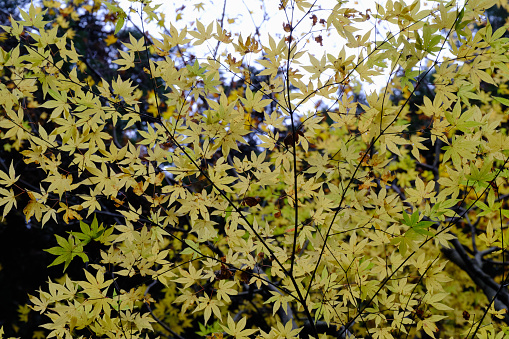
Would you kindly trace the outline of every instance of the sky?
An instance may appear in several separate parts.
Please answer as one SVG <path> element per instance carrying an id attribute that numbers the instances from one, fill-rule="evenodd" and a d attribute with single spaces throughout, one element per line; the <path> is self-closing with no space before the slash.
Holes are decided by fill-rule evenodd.
<path id="1" fill-rule="evenodd" d="M 257 27 L 260 27 L 260 38 L 263 44 L 268 44 L 268 36 L 269 32 L 274 38 L 280 38 L 285 35 L 283 23 L 302 21 L 299 26 L 303 31 L 309 31 L 312 16 L 296 9 L 292 20 L 290 11 L 279 10 L 279 0 L 191 0 L 183 1 L 153 0 L 152 5 L 161 5 L 158 10 L 166 14 L 166 23 L 170 22 L 179 30 L 186 26 L 190 30 L 195 30 L 194 18 L 198 19 L 206 26 L 210 23 L 221 18 L 224 10 L 224 28 L 233 33 L 241 33 L 244 39 L 255 32 Z M 323 47 L 312 39 L 307 43 L 298 46 L 320 59 L 326 52 L 336 56 L 346 42 L 336 34 L 329 37 L 323 35 Z M 371 30 L 371 39 L 383 40 L 387 31 L 398 32 L 397 27 L 383 26 L 377 25 L 375 30 L 375 21 L 372 16 L 369 21 L 355 25 L 362 30 L 353 33 L 362 35 Z M 337 0 L 316 0 L 313 14 L 317 16 L 318 20 L 327 18 L 332 9 L 338 2 Z M 345 6 L 363 13 L 369 8 L 373 9 L 377 7 L 374 0 L 347 0 Z M 374 84 L 363 83 L 362 87 L 366 94 L 382 88 L 389 78 L 389 71 L 384 75 L 374 78 Z M 199 47 L 195 48 L 195 55 L 205 57 L 211 55 L 210 51 L 216 48 L 216 39 L 205 43 Z M 259 67 L 261 66 L 253 61 L 261 56 L 261 54 L 251 54 L 246 55 L 244 62 Z M 159 30 L 155 24 L 144 28 L 156 37 Z M 420 1 L 421 9 L 433 6 L 436 1 Z M 127 0 L 120 0 L 121 6 L 126 11 L 132 3 Z M 133 14 L 131 19 L 141 27 L 139 15 Z M 353 54 L 357 55 L 362 50 L 354 50 L 346 48 L 347 55 Z M 384 5 L 388 0 L 380 0 L 379 3 Z M 322 28 L 319 23 L 313 29 Z M 303 62 L 307 62 L 307 56 L 304 56 Z M 457 1 L 459 6 L 464 1 Z M 441 54 L 446 56 L 446 50 Z M 405 2 L 410 5 L 411 0 Z M 288 0 L 290 4 L 293 0 Z"/>
<path id="2" fill-rule="evenodd" d="M 276 0 L 267 1 L 255 0 L 226 0 L 226 7 L 224 0 L 200 0 L 182 1 L 153 0 L 152 4 L 161 4 L 158 10 L 165 13 L 167 22 L 171 22 L 179 31 L 186 26 L 191 30 L 195 30 L 194 18 L 199 19 L 206 27 L 209 23 L 221 18 L 224 9 L 225 13 L 224 28 L 233 33 L 240 33 L 244 39 L 255 32 L 257 27 L 260 27 L 260 37 L 263 44 L 268 44 L 268 36 L 269 32 L 274 38 L 280 38 L 285 35 L 283 23 L 288 23 L 291 18 L 290 14 L 278 9 L 280 3 Z M 299 45 L 309 52 L 316 55 L 320 59 L 324 52 L 337 55 L 343 46 L 344 41 L 336 35 L 332 37 L 323 37 L 323 47 L 312 39 L 305 45 Z M 328 15 L 338 1 L 332 0 L 317 0 L 314 14 L 320 19 L 327 19 Z M 303 20 L 299 27 L 309 32 L 311 13 L 304 17 L 305 13 L 295 9 L 293 23 Z M 357 2 L 353 1 L 348 5 L 365 14 L 367 8 L 374 7 L 375 2 L 371 0 L 361 0 Z M 210 55 L 210 51 L 216 47 L 216 39 L 197 48 L 197 55 Z M 247 54 L 244 61 L 254 66 L 261 67 L 253 61 L 261 55 Z M 362 30 L 354 34 L 363 34 L 374 27 L 374 20 L 362 26 Z M 144 28 L 158 38 L 160 29 L 154 25 Z M 121 0 L 121 7 L 126 11 L 131 4 L 128 0 Z M 133 14 L 131 18 L 137 25 L 142 26 L 138 15 Z M 314 28 L 321 28 L 322 26 L 318 24 Z M 184 5 L 184 9 L 178 10 Z M 178 19 L 179 13 L 182 19 Z M 380 34 L 378 38 L 383 38 Z M 375 82 L 380 84 L 380 80 Z"/>

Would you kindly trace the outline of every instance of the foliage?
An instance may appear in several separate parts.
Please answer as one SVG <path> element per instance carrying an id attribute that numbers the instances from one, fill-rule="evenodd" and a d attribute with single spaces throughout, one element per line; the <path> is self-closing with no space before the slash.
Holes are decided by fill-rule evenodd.
<path id="1" fill-rule="evenodd" d="M 184 28 L 176 27 L 148 1 L 133 1 L 132 12 L 121 8 L 117 3 L 75 1 L 66 5 L 53 1 L 20 12 L 21 18 L 2 26 L 8 37 L 0 51 L 0 95 L 3 150 L 0 159 L 0 202 L 3 217 L 22 212 L 27 222 L 54 231 L 56 240 L 48 251 L 67 274 L 30 293 L 28 305 L 19 305 L 19 322 L 43 319 L 40 330 L 32 336 L 133 338 L 163 335 L 180 339 L 195 336 L 247 338 L 347 337 L 400 338 L 409 336 L 503 338 L 509 331 L 509 300 L 507 263 L 508 169 L 507 107 L 509 68 L 507 26 L 493 30 L 483 11 L 508 4 L 491 0 L 466 1 L 465 6 L 440 2 L 424 9 L 418 0 L 410 4 L 390 1 L 362 13 L 343 0 L 328 10 L 305 0 L 282 0 L 278 8 L 286 18 L 279 30 L 265 38 L 257 30 L 247 37 L 233 34 L 226 28 L 236 20 L 223 14 L 217 21 L 199 17 Z M 86 39 L 78 39 L 80 19 L 96 25 L 100 16 L 111 31 L 98 31 L 104 70 L 92 66 Z M 389 79 L 384 87 L 367 94 L 360 82 L 371 83 L 385 74 Z M 322 51 L 317 46 L 341 40 L 341 51 Z M 145 32 L 145 23 L 155 23 L 162 31 L 159 37 Z M 142 18 L 141 28 L 130 20 L 135 14 Z M 122 30 L 127 23 L 136 30 Z M 176 12 L 180 21 L 184 7 Z M 196 3 L 198 14 L 204 4 Z"/>

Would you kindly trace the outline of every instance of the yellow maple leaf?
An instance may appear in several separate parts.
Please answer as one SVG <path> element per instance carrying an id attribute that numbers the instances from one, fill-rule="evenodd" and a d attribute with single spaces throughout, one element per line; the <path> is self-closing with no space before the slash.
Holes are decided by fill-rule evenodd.
<path id="1" fill-rule="evenodd" d="M 108 35 L 106 39 L 104 41 L 106 42 L 107 46 L 109 46 L 117 42 L 118 39 L 119 38 L 115 37 L 115 35 L 111 34 L 109 35 Z"/>

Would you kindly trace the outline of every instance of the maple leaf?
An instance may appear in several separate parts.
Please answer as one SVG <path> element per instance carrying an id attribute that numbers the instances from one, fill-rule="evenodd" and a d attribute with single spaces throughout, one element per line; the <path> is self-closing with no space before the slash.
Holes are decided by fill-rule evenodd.
<path id="1" fill-rule="evenodd" d="M 113 280 L 104 280 L 104 273 L 100 270 L 97 271 L 95 277 L 89 272 L 86 270 L 84 270 L 87 281 L 78 281 L 79 284 L 82 288 L 84 293 L 88 294 L 90 296 L 103 295 L 104 291 L 103 289 L 107 289 L 113 282 Z"/>
<path id="2" fill-rule="evenodd" d="M 9 174 L 6 173 L 0 170 L 0 183 L 1 185 L 5 185 L 7 187 L 14 185 L 16 183 L 20 176 L 15 177 L 15 171 L 13 166 L 13 162 L 11 160 L 11 163 L 9 167 Z"/>
<path id="3" fill-rule="evenodd" d="M 278 336 L 282 338 L 295 338 L 302 329 L 303 328 L 299 328 L 293 329 L 293 326 L 292 321 L 288 321 L 284 326 L 281 322 L 277 323 L 277 329 L 274 331 L 277 335 Z"/>
<path id="4" fill-rule="evenodd" d="M 243 41 L 242 36 L 240 33 L 238 40 L 238 44 L 234 43 L 233 44 L 235 48 L 235 50 L 241 54 L 243 57 L 245 54 L 252 53 L 256 53 L 260 51 L 258 40 L 257 42 L 256 39 L 250 35 L 247 37 L 245 42 Z"/>
<path id="5" fill-rule="evenodd" d="M 213 25 L 212 21 L 205 29 L 205 27 L 198 19 L 196 22 L 197 32 L 193 31 L 189 31 L 190 35 L 197 39 L 193 44 L 196 45 L 200 45 L 209 40 L 213 37 Z M 199 10 L 203 10 L 203 4 L 202 2 L 201 6 L 196 7 L 197 5 L 194 6 Z"/>
<path id="6" fill-rule="evenodd" d="M 411 152 L 414 157 L 415 157 L 417 161 L 420 161 L 420 157 L 419 150 L 428 150 L 428 148 L 421 143 L 427 139 L 417 136 L 415 136 L 415 135 L 411 137 L 411 144 L 412 148 Z"/>
<path id="7" fill-rule="evenodd" d="M 246 109 L 252 109 L 258 112 L 262 112 L 263 108 L 268 105 L 271 101 L 270 99 L 263 99 L 262 101 L 263 95 L 264 94 L 260 91 L 253 93 L 249 87 L 249 85 L 246 90 L 245 96 L 245 100 L 244 98 L 240 98 Z"/>
<path id="8" fill-rule="evenodd" d="M 212 313 L 213 312 L 215 316 L 221 320 L 222 318 L 221 312 L 219 308 L 219 306 L 223 306 L 223 301 L 218 300 L 216 299 L 212 299 L 207 296 L 203 297 L 198 298 L 198 304 L 193 313 L 204 310 L 204 313 L 205 325 L 208 321 Z"/>
<path id="9" fill-rule="evenodd" d="M 244 329 L 246 325 L 247 317 L 243 317 L 236 325 L 230 314 L 228 314 L 227 325 L 228 326 L 221 325 L 225 332 L 235 338 L 240 339 L 249 339 L 250 335 L 255 333 L 259 330 L 255 329 Z"/>
<path id="10" fill-rule="evenodd" d="M 76 212 L 78 211 L 82 208 L 80 205 L 76 206 L 69 206 L 61 202 L 59 202 L 60 207 L 57 211 L 57 213 L 64 211 L 65 211 L 64 215 L 63 216 L 64 221 L 67 225 L 70 222 L 68 221 L 74 219 L 81 220 L 82 220 L 82 217 Z"/>
<path id="11" fill-rule="evenodd" d="M 322 56 L 321 60 L 319 60 L 311 54 L 309 54 L 309 58 L 312 65 L 313 66 L 303 66 L 303 68 L 312 74 L 311 78 L 310 79 L 312 80 L 320 77 L 321 74 L 327 69 L 326 64 L 326 55 Z"/>
<path id="12" fill-rule="evenodd" d="M 85 262 L 89 262 L 88 256 L 84 253 L 83 244 L 80 240 L 76 242 L 72 234 L 70 234 L 67 240 L 59 235 L 55 235 L 57 241 L 60 246 L 50 248 L 45 250 L 47 252 L 58 256 L 48 267 L 64 263 L 64 273 L 68 266 L 75 257 L 79 257 Z"/>
<path id="13" fill-rule="evenodd" d="M 472 180 L 479 184 L 482 187 L 487 187 L 487 182 L 491 182 L 495 177 L 496 173 L 492 172 L 493 160 L 484 160 L 482 166 L 480 169 L 472 162 L 470 165 L 470 174 L 465 177 L 469 180 Z"/>
<path id="14" fill-rule="evenodd" d="M 495 233 L 491 221 L 488 221 L 488 223 L 486 227 L 486 232 L 482 234 L 479 235 L 478 239 L 486 244 L 487 247 L 490 247 L 497 241 L 498 237 Z"/>
<path id="15" fill-rule="evenodd" d="M 474 117 L 475 109 L 471 108 L 462 114 L 461 113 L 461 104 L 457 102 L 452 111 L 453 112 L 445 111 L 445 116 L 448 122 L 453 126 L 459 129 L 460 131 L 465 132 L 469 129 L 483 125 L 480 121 L 473 121 L 472 118 Z"/>
<path id="16" fill-rule="evenodd" d="M 410 217 L 404 210 L 403 213 L 403 224 L 409 226 L 412 231 L 418 234 L 429 236 L 433 236 L 435 235 L 426 229 L 428 228 L 436 222 L 430 221 L 419 221 L 420 217 L 418 211 L 415 211 Z"/>
<path id="17" fill-rule="evenodd" d="M 474 140 L 469 140 L 464 136 L 454 136 L 452 140 L 451 146 L 445 146 L 441 149 L 445 150 L 443 161 L 445 162 L 451 158 L 456 168 L 460 168 L 461 159 L 472 159 L 474 156 L 474 152 L 479 143 L 478 141 Z"/>
<path id="18" fill-rule="evenodd" d="M 173 281 L 183 284 L 185 289 L 193 284 L 198 280 L 202 278 L 201 274 L 203 270 L 202 269 L 198 270 L 195 269 L 193 265 L 189 265 L 189 269 L 188 271 L 182 270 L 184 269 L 179 268 L 180 273 L 182 277 L 176 279 Z"/>
<path id="19" fill-rule="evenodd" d="M 210 220 L 195 220 L 192 225 L 192 230 L 198 234 L 198 242 L 202 242 L 207 241 L 214 239 L 217 235 L 217 230 L 214 229 L 214 225 L 218 223 Z"/>
<path id="20" fill-rule="evenodd" d="M 21 21 L 20 23 L 22 23 L 26 26 L 34 26 L 34 27 L 42 29 L 49 21 L 43 21 L 44 15 L 46 14 L 47 10 L 41 11 L 38 10 L 41 8 L 36 8 L 32 2 L 29 8 L 29 12 L 27 14 L 24 10 L 20 9 L 20 14 L 25 21 Z"/>
<path id="21" fill-rule="evenodd" d="M 433 315 L 429 317 L 424 319 L 417 322 L 417 328 L 418 330 L 422 328 L 430 337 L 435 338 L 434 332 L 438 332 L 438 328 L 435 323 L 447 317 L 445 316 L 437 315 Z"/>
<path id="22" fill-rule="evenodd" d="M 48 89 L 48 93 L 56 100 L 49 100 L 43 103 L 40 107 L 50 108 L 54 108 L 54 109 L 49 119 L 54 119 L 59 117 L 62 113 L 69 114 L 70 106 L 67 102 L 67 92 L 60 93 L 52 89 Z"/>
<path id="23" fill-rule="evenodd" d="M 129 33 L 129 35 L 130 43 L 121 43 L 131 52 L 135 52 L 144 51 L 145 49 L 145 42 L 144 37 L 142 37 L 138 40 L 137 40 L 133 37 L 131 33 Z"/>
<path id="24" fill-rule="evenodd" d="M 134 52 L 127 52 L 120 50 L 119 51 L 119 52 L 122 58 L 115 60 L 113 60 L 113 63 L 115 63 L 121 66 L 118 70 L 119 71 L 127 70 L 135 66 L 135 56 Z"/>
<path id="25" fill-rule="evenodd" d="M 109 46 L 117 42 L 118 39 L 112 34 L 108 35 L 106 39 L 104 41 L 106 42 L 107 46 Z"/>
<path id="26" fill-rule="evenodd" d="M 77 188 L 81 184 L 73 184 L 73 178 L 71 174 L 67 175 L 59 174 L 61 175 L 49 175 L 44 181 L 50 182 L 50 185 L 47 190 L 49 192 L 55 192 L 59 194 L 60 199 L 65 192 L 71 191 Z"/>
<path id="27" fill-rule="evenodd" d="M 81 233 L 77 232 L 70 232 L 75 238 L 80 240 L 83 245 L 85 245 L 92 241 L 98 240 L 103 234 L 105 230 L 103 224 L 99 225 L 95 215 L 92 223 L 89 225 L 81 221 L 80 220 L 80 225 Z"/>
<path id="28" fill-rule="evenodd" d="M 12 208 L 13 206 L 16 207 L 17 205 L 15 192 L 12 189 L 8 190 L 5 189 L 0 187 L 0 194 L 4 196 L 0 196 L 0 206 L 4 205 L 3 217 L 5 217 L 9 212 Z"/>
<path id="29" fill-rule="evenodd" d="M 113 302 L 111 298 L 107 297 L 107 292 L 108 288 L 113 282 L 113 280 L 104 280 L 104 275 L 102 271 L 98 270 L 95 277 L 90 273 L 86 270 L 84 270 L 87 281 L 77 281 L 83 290 L 82 292 L 88 295 L 90 297 L 84 303 L 93 305 L 93 309 L 91 313 L 94 316 L 96 316 L 102 312 L 107 315 L 111 314 L 110 313 Z"/>
<path id="30" fill-rule="evenodd" d="M 223 299 L 225 302 L 230 303 L 231 301 L 229 295 L 237 295 L 238 293 L 239 292 L 234 289 L 231 288 L 236 284 L 235 281 L 228 281 L 222 280 L 219 282 L 219 286 L 216 291 L 217 295 L 217 299 L 219 300 Z"/>
<path id="31" fill-rule="evenodd" d="M 203 74 L 206 70 L 206 67 L 200 67 L 200 66 L 197 60 L 196 59 L 193 65 L 187 65 L 186 67 L 189 72 L 194 76 L 203 76 Z"/>
<path id="32" fill-rule="evenodd" d="M 438 302 L 441 301 L 449 295 L 449 293 L 437 293 L 433 295 L 429 294 L 424 297 L 422 301 L 423 302 L 430 305 L 436 309 L 444 311 L 449 310 L 453 310 L 452 308 L 442 303 Z"/>
<path id="33" fill-rule="evenodd" d="M 270 292 L 273 295 L 263 303 L 273 303 L 273 316 L 275 316 L 276 312 L 282 307 L 286 314 L 287 312 L 288 302 L 292 301 L 291 300 L 291 297 L 287 296 L 285 296 L 277 291 L 270 291 Z"/>
<path id="34" fill-rule="evenodd" d="M 194 4 L 195 10 L 200 11 L 204 10 L 204 4 L 203 2 L 199 2 L 201 3 Z"/>
<path id="35" fill-rule="evenodd" d="M 170 36 L 168 40 L 172 47 L 173 46 L 180 45 L 178 44 L 183 45 L 187 43 L 192 40 L 186 38 L 188 32 L 187 30 L 187 26 L 179 32 L 170 22 L 170 26 L 169 33 L 170 31 Z"/>
<path id="36" fill-rule="evenodd" d="M 94 190 L 90 189 L 90 193 L 89 195 L 83 194 L 77 195 L 84 200 L 81 204 L 82 209 L 88 209 L 87 218 L 96 210 L 101 210 L 101 206 L 98 200 L 97 199 L 97 194 Z"/>
<path id="37" fill-rule="evenodd" d="M 226 163 L 224 157 L 222 157 L 217 161 L 215 166 L 209 169 L 208 173 L 211 180 L 215 185 L 218 189 L 223 190 L 228 192 L 232 192 L 229 185 L 237 179 L 234 177 L 228 176 L 226 171 L 232 168 L 232 166 Z"/>
<path id="38" fill-rule="evenodd" d="M 415 181 L 415 189 L 409 187 L 406 191 L 409 197 L 405 200 L 409 202 L 414 202 L 420 204 L 423 200 L 428 199 L 432 200 L 436 193 L 434 192 L 435 188 L 435 182 L 432 180 L 428 182 L 425 187 L 423 180 L 417 177 Z"/>
<path id="39" fill-rule="evenodd" d="M 256 62 L 262 65 L 264 69 L 260 72 L 258 74 L 259 76 L 266 75 L 270 75 L 271 79 L 274 79 L 277 75 L 279 68 L 281 64 L 280 60 L 275 58 L 274 58 L 267 59 L 260 59 L 256 60 Z"/>

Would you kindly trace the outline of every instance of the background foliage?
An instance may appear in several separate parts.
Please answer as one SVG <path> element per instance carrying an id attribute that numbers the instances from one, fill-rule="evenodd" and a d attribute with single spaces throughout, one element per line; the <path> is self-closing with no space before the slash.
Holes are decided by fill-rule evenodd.
<path id="1" fill-rule="evenodd" d="M 133 1 L 130 9 L 113 2 L 75 0 L 71 2 L 44 1 L 6 17 L 7 7 L 1 12 L 0 91 L 0 205 L 2 209 L 0 271 L 3 329 L 9 336 L 73 338 L 126 337 L 345 338 L 467 337 L 502 338 L 509 333 L 507 251 L 508 144 L 507 121 L 509 77 L 507 3 L 488 0 L 425 4 L 388 1 L 361 12 L 350 2 L 326 3 L 284 0 L 278 6 L 284 20 L 265 37 L 261 33 L 273 13 L 260 1 L 261 21 L 253 14 L 256 29 L 247 36 L 235 32 L 239 18 L 225 3 L 220 18 L 207 17 L 207 3 L 180 6 L 169 19 L 150 1 Z M 384 88 L 366 87 L 384 77 Z M 146 25 L 156 26 L 160 33 L 148 33 Z M 340 49 L 326 48 L 340 41 Z"/>

